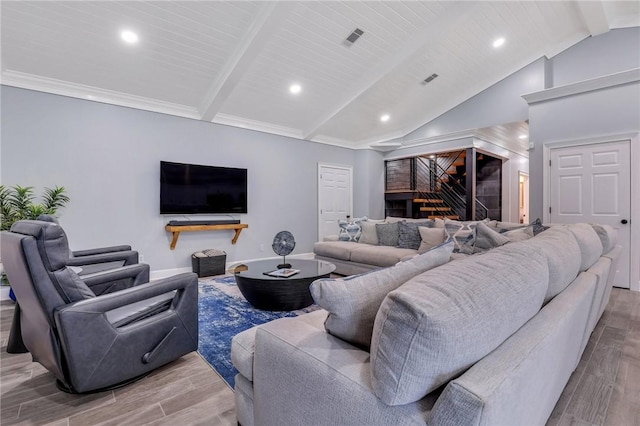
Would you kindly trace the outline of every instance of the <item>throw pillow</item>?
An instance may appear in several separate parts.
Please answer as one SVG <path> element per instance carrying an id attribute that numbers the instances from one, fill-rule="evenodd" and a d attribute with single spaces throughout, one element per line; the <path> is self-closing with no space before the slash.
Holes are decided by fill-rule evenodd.
<path id="1" fill-rule="evenodd" d="M 362 229 L 361 232 L 360 238 L 358 242 L 363 244 L 378 245 L 379 243 L 375 225 L 379 223 L 384 223 L 384 220 L 373 220 L 369 219 L 360 223 Z"/>
<path id="2" fill-rule="evenodd" d="M 512 242 L 523 241 L 533 237 L 533 226 L 527 226 L 525 227 L 511 230 L 501 233 L 505 236 Z"/>
<path id="3" fill-rule="evenodd" d="M 398 221 L 394 223 L 390 223 L 376 224 L 376 231 L 379 245 L 390 246 L 396 247 L 398 243 L 399 233 L 399 226 Z"/>
<path id="4" fill-rule="evenodd" d="M 345 220 L 338 220 L 338 224 L 340 228 L 339 239 L 341 241 L 351 241 L 358 242 L 361 234 L 361 222 L 366 221 L 367 217 L 365 216 L 361 218 L 355 218 L 349 221 Z"/>
<path id="5" fill-rule="evenodd" d="M 448 262 L 454 243 L 448 242 L 434 248 L 409 260 L 398 263 L 394 266 L 340 279 L 320 279 L 313 282 L 310 288 L 315 303 L 330 312 L 324 324 L 327 332 L 357 346 L 369 349 L 375 318 L 379 307 L 387 294 L 418 274 Z"/>
<path id="6" fill-rule="evenodd" d="M 474 252 L 478 249 L 483 251 L 503 245 L 511 241 L 509 238 L 492 229 L 483 222 L 478 222 L 478 223 L 474 231 L 474 240 L 473 244 L 474 248 Z"/>
<path id="7" fill-rule="evenodd" d="M 544 231 L 550 228 L 548 227 L 550 226 L 544 226 L 542 223 L 540 218 L 537 218 L 535 221 L 530 223 L 529 225 L 533 226 L 533 230 L 534 236 L 535 236 Z"/>
<path id="8" fill-rule="evenodd" d="M 399 222 L 399 234 L 397 247 L 418 250 L 421 242 L 420 234 L 418 228 L 421 227 L 433 227 L 435 222 L 434 220 L 426 220 L 422 222 L 411 222 L 403 221 Z"/>
<path id="9" fill-rule="evenodd" d="M 479 221 L 458 221 L 445 218 L 444 221 L 445 226 L 444 228 L 447 234 L 447 240 L 454 240 L 454 253 L 460 252 L 463 248 L 463 246 L 469 239 L 472 235 L 474 229 Z"/>
<path id="10" fill-rule="evenodd" d="M 417 252 L 424 253 L 436 246 L 444 242 L 446 235 L 444 228 L 432 228 L 419 226 L 418 230 L 421 238 L 421 242 Z"/>

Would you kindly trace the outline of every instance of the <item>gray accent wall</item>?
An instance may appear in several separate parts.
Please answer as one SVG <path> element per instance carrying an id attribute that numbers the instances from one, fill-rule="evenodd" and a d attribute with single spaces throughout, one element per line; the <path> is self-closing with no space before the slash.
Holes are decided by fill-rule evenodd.
<path id="1" fill-rule="evenodd" d="M 67 232 L 72 250 L 119 244 L 130 244 L 142 254 L 153 270 L 191 267 L 190 255 L 197 250 L 215 248 L 227 251 L 227 261 L 261 258 L 275 256 L 271 248 L 272 238 L 280 230 L 290 230 L 298 243 L 293 253 L 309 253 L 317 239 L 318 222 L 317 205 L 317 162 L 355 166 L 358 153 L 353 150 L 194 120 L 10 87 L 1 86 L 1 180 L 4 185 L 34 186 L 40 194 L 43 187 L 59 185 L 67 187 L 71 202 L 61 213 L 60 222 Z M 161 160 L 248 169 L 248 213 L 234 217 L 248 224 L 235 245 L 231 245 L 232 231 L 182 232 L 175 250 L 169 250 L 171 235 L 163 229 L 169 219 L 187 219 L 180 216 L 162 216 L 159 212 L 159 164 Z M 354 188 L 371 183 L 376 172 L 376 154 L 362 152 L 357 162 L 368 165 L 364 175 L 354 177 Z M 376 202 L 368 195 L 354 200 L 354 210 L 363 212 Z M 206 216 L 190 216 L 194 219 L 214 218 Z"/>
<path id="2" fill-rule="evenodd" d="M 355 154 L 354 185 L 354 217 L 359 217 L 366 216 L 372 219 L 384 219 L 384 181 L 385 171 L 383 153 L 371 150 L 357 150 Z"/>

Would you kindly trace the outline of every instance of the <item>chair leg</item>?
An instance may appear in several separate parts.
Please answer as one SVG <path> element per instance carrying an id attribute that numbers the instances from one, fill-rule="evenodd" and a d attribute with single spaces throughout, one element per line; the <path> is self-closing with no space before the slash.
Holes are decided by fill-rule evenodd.
<path id="1" fill-rule="evenodd" d="M 24 345 L 21 333 L 20 308 L 19 304 L 16 303 L 10 332 L 7 344 L 6 352 L 9 353 L 15 354 L 28 352 L 28 349 Z"/>

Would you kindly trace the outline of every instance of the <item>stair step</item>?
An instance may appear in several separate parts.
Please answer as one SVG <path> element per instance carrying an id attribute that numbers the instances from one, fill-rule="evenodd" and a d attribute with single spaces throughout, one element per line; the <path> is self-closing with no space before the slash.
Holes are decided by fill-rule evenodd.
<path id="1" fill-rule="evenodd" d="M 445 202 L 441 199 L 428 198 L 426 199 L 420 198 L 416 198 L 412 200 L 415 203 L 443 203 Z"/>
<path id="2" fill-rule="evenodd" d="M 420 207 L 420 211 L 424 211 L 441 212 L 447 212 L 452 210 L 451 207 Z"/>
<path id="3" fill-rule="evenodd" d="M 453 220 L 458 220 L 460 219 L 459 215 L 430 215 L 426 217 L 429 219 L 438 219 L 436 218 L 442 219 L 447 218 Z"/>

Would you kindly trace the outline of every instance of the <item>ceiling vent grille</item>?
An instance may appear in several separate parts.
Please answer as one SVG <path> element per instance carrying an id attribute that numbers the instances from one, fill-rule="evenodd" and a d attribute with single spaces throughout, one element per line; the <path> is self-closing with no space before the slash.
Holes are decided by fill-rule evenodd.
<path id="1" fill-rule="evenodd" d="M 438 76 L 439 75 L 434 73 L 425 79 L 425 80 L 421 83 L 425 85 L 429 83 L 434 80 L 434 79 L 438 77 Z"/>
<path id="2" fill-rule="evenodd" d="M 356 28 L 344 41 L 343 43 L 347 46 L 349 47 L 355 43 L 364 33 L 365 32 L 358 28 Z"/>

